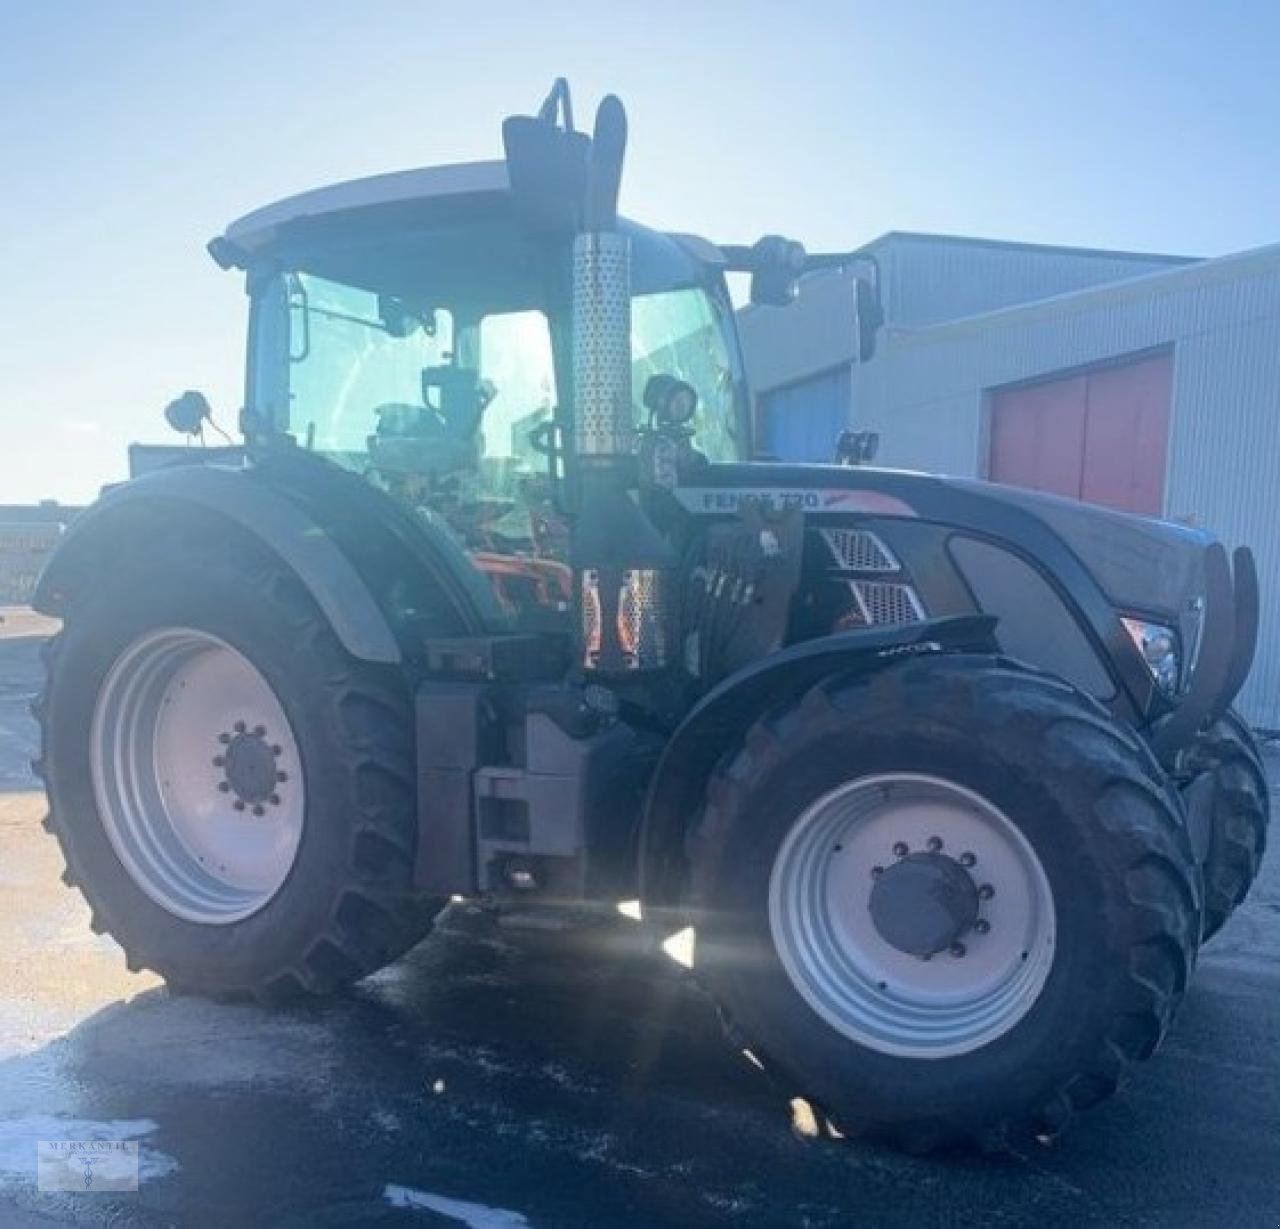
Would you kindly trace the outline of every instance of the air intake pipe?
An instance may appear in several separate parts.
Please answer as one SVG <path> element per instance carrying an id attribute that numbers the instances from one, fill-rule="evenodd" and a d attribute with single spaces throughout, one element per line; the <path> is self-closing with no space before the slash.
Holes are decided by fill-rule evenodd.
<path id="1" fill-rule="evenodd" d="M 608 95 L 599 106 L 588 162 L 582 225 L 572 244 L 572 352 L 574 440 L 579 494 L 571 552 L 583 669 L 606 676 L 664 669 L 670 660 L 672 632 L 669 596 L 675 560 L 671 546 L 659 535 L 635 499 L 637 474 L 631 378 L 630 241 L 617 227 L 617 203 L 626 138 L 626 116 L 620 100 Z"/>

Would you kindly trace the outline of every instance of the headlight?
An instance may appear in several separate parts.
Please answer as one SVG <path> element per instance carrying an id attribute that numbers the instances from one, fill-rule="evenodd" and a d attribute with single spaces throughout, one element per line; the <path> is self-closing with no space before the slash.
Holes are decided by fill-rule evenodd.
<path id="1" fill-rule="evenodd" d="M 1156 682 L 1162 691 L 1171 696 L 1177 693 L 1180 679 L 1180 669 L 1177 634 L 1171 627 L 1133 617 L 1123 617 L 1122 621 L 1133 642 L 1142 655 Z"/>

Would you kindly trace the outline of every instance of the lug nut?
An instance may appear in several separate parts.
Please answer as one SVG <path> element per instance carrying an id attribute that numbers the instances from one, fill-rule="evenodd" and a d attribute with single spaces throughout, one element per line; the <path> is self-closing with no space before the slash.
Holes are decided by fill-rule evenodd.
<path id="1" fill-rule="evenodd" d="M 964 944 L 959 942 L 954 942 L 950 947 L 949 951 L 951 956 L 958 959 L 963 958 L 966 954 L 967 950 Z"/>
<path id="2" fill-rule="evenodd" d="M 246 805 L 243 799 L 237 798 L 233 804 L 234 810 L 241 812 L 246 809 Z"/>
<path id="3" fill-rule="evenodd" d="M 884 873 L 884 867 L 876 864 L 871 871 L 871 876 L 876 879 Z"/>
<path id="4" fill-rule="evenodd" d="M 899 858 L 905 857 L 909 851 L 908 845 L 904 842 L 899 841 L 893 845 L 892 852 Z"/>
<path id="5" fill-rule="evenodd" d="M 233 728 L 236 733 L 242 734 L 246 732 L 247 728 L 246 723 L 242 721 L 236 721 Z"/>
<path id="6" fill-rule="evenodd" d="M 212 762 L 214 767 L 223 767 L 226 761 L 224 756 L 218 755 L 213 758 Z"/>
<path id="7" fill-rule="evenodd" d="M 218 739 L 221 744 L 229 744 L 231 740 L 231 734 L 224 732 L 219 734 Z"/>
<path id="8" fill-rule="evenodd" d="M 282 753 L 282 747 L 278 744 L 272 744 L 270 749 L 274 757 L 279 757 Z"/>
<path id="9" fill-rule="evenodd" d="M 265 813 L 264 807 L 260 804 L 255 804 L 252 809 L 252 814 L 257 817 L 262 817 Z"/>
<path id="10" fill-rule="evenodd" d="M 279 805 L 281 800 L 278 794 L 272 793 L 268 800 L 272 805 Z"/>
<path id="11" fill-rule="evenodd" d="M 980 899 L 987 900 L 991 899 L 994 895 L 994 887 L 990 884 L 982 884 L 978 889 L 978 895 Z"/>
<path id="12" fill-rule="evenodd" d="M 978 918 L 973 924 L 974 931 L 979 934 L 987 934 L 990 929 L 990 923 L 986 919 Z"/>
<path id="13" fill-rule="evenodd" d="M 927 842 L 927 849 L 931 852 L 939 852 L 943 847 L 943 843 L 942 839 L 936 836 L 931 836 Z"/>
<path id="14" fill-rule="evenodd" d="M 962 867 L 970 868 L 975 865 L 977 860 L 975 855 L 971 852 L 965 852 L 960 855 L 959 861 Z"/>
<path id="15" fill-rule="evenodd" d="M 253 733 L 259 737 L 263 737 L 266 733 L 266 729 L 264 725 L 259 724 L 254 727 Z"/>
<path id="16" fill-rule="evenodd" d="M 224 793 L 229 792 L 230 788 L 229 782 L 225 781 L 220 781 L 217 786 L 218 790 Z"/>
<path id="17" fill-rule="evenodd" d="M 288 779 L 287 773 L 283 771 L 278 771 L 276 774 L 276 781 L 282 783 Z"/>

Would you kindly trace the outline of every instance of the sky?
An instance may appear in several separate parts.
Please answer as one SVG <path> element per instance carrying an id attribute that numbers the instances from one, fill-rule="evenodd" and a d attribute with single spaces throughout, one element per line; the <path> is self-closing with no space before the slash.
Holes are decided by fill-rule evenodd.
<path id="1" fill-rule="evenodd" d="M 1280 241 L 1280 4 L 1123 0 L 929 2 L 650 0 L 638 4 L 405 0 L 221 0 L 215 5 L 149 0 L 0 0 L 0 505 L 49 498 L 81 503 L 124 474 L 128 442 L 172 440 L 160 411 L 182 389 L 203 389 L 222 424 L 233 428 L 240 403 L 245 304 L 241 277 L 216 269 L 203 245 L 235 218 L 266 202 L 324 183 L 397 169 L 500 155 L 500 118 L 535 109 L 555 75 L 570 77 L 580 124 L 607 90 L 627 103 L 631 134 L 622 210 L 647 224 L 739 243 L 780 231 L 816 250 L 856 246 L 892 228 L 1210 256 Z"/>

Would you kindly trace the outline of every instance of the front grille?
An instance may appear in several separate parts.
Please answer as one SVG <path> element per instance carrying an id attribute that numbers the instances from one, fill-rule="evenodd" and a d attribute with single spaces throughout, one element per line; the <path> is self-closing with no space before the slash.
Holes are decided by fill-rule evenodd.
<path id="1" fill-rule="evenodd" d="M 900 565 L 889 549 L 877 535 L 867 530 L 839 528 L 823 528 L 820 533 L 837 566 L 843 569 L 857 571 L 891 572 L 899 570 Z"/>
<path id="2" fill-rule="evenodd" d="M 893 582 L 861 580 L 850 584 L 867 625 L 872 626 L 916 623 L 923 620 L 924 614 L 921 604 L 913 589 L 907 585 Z"/>

